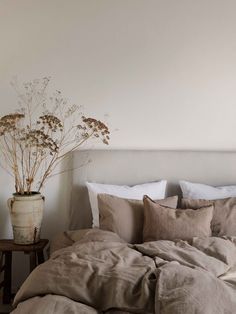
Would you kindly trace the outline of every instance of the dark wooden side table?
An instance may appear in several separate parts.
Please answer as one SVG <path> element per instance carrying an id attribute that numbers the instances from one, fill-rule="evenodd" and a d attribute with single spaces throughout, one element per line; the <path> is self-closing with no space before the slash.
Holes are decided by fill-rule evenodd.
<path id="1" fill-rule="evenodd" d="M 0 251 L 2 254 L 2 263 L 0 263 L 0 273 L 4 272 L 4 278 L 0 285 L 0 289 L 3 288 L 3 304 L 8 304 L 11 302 L 12 294 L 11 290 L 12 276 L 12 252 L 23 252 L 29 255 L 30 261 L 30 272 L 38 265 L 44 262 L 44 249 L 47 245 L 49 241 L 48 239 L 41 239 L 38 243 L 30 245 L 19 245 L 14 243 L 13 240 L 2 239 L 0 242 Z"/>

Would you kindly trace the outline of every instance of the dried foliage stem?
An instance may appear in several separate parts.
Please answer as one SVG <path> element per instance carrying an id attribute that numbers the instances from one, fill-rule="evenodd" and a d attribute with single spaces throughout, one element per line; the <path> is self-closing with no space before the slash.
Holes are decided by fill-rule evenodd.
<path id="1" fill-rule="evenodd" d="M 20 108 L 15 112 L 4 116 L 0 118 L 0 147 L 4 162 L 4 167 L 8 173 L 12 175 L 15 179 L 15 191 L 19 194 L 30 194 L 34 191 L 40 191 L 49 177 L 53 176 L 53 172 L 61 161 L 65 159 L 71 152 L 78 149 L 86 142 L 94 138 L 100 140 L 106 145 L 109 143 L 110 135 L 108 127 L 101 121 L 83 116 L 80 107 L 75 105 L 69 106 L 65 98 L 63 98 L 60 91 L 56 91 L 55 95 L 47 97 L 47 90 L 50 79 L 46 77 L 41 80 L 36 80 L 23 84 L 23 91 L 18 86 L 17 82 L 13 82 L 13 87 L 18 94 Z"/>

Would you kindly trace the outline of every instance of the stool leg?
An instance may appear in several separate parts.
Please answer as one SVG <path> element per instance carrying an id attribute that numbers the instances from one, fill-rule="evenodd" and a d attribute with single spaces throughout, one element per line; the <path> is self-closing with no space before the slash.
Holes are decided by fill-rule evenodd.
<path id="1" fill-rule="evenodd" d="M 38 251 L 37 254 L 38 260 L 38 264 L 40 264 L 44 263 L 45 259 L 44 258 L 44 254 L 43 249 L 42 251 Z"/>
<path id="2" fill-rule="evenodd" d="M 34 252 L 31 252 L 29 253 L 30 257 L 30 272 L 31 272 L 35 269 L 37 265 L 36 264 L 36 252 L 32 251 Z"/>
<path id="3" fill-rule="evenodd" d="M 11 303 L 11 290 L 12 272 L 12 252 L 4 252 L 5 258 L 4 278 L 3 296 L 3 302 L 4 304 L 8 304 Z"/>

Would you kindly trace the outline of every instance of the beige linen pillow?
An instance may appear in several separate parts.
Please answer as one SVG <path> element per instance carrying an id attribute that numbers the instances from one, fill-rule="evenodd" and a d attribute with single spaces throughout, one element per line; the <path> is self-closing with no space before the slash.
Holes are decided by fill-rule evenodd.
<path id="1" fill-rule="evenodd" d="M 211 225 L 212 227 L 212 231 L 213 235 L 224 236 L 222 235 L 232 236 L 236 236 L 236 198 L 234 197 L 228 198 L 215 200 L 191 199 L 186 199 L 184 197 L 181 201 L 181 206 L 183 209 L 188 208 L 197 209 L 201 207 L 213 204 L 214 206 L 213 217 Z"/>
<path id="2" fill-rule="evenodd" d="M 143 231 L 144 209 L 142 200 L 137 200 L 125 199 L 117 197 L 112 195 L 106 194 L 99 194 L 98 197 L 99 219 L 100 229 L 111 231 L 116 233 L 124 240 L 129 243 L 143 243 Z M 178 196 L 174 196 L 165 199 L 156 201 L 156 202 L 169 207 L 176 208 L 178 201 Z"/>
<path id="3" fill-rule="evenodd" d="M 148 197 L 144 195 L 143 203 L 144 201 L 144 221 L 143 238 L 144 242 L 160 240 L 172 240 L 176 239 L 189 240 L 195 237 L 207 237 L 211 235 L 211 228 L 210 226 L 212 218 L 213 212 L 213 207 L 212 205 L 205 207 L 203 207 L 197 210 L 189 209 L 184 210 L 180 209 L 175 209 L 163 206 L 156 203 Z"/>

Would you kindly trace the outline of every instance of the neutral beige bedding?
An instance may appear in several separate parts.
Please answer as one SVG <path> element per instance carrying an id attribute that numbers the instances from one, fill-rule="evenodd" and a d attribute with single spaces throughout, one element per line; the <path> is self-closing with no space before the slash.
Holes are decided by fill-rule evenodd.
<path id="1" fill-rule="evenodd" d="M 211 205 L 197 209 L 198 210 L 188 209 L 183 210 L 181 209 L 175 209 L 165 206 L 159 204 L 155 202 L 147 196 L 144 196 L 143 202 L 144 204 L 144 216 L 143 239 L 145 242 L 150 241 L 162 240 L 163 239 L 168 240 L 181 239 L 186 240 L 190 240 L 194 237 L 208 237 L 212 235 L 211 228 L 211 224 L 213 212 L 213 205 Z"/>
<path id="2" fill-rule="evenodd" d="M 124 240 L 128 243 L 143 243 L 143 235 L 144 213 L 144 204 L 142 200 L 126 199 L 107 194 L 99 194 L 98 197 L 99 219 L 100 229 L 114 232 L 120 236 Z M 178 196 L 173 196 L 160 200 L 156 200 L 155 203 L 173 208 L 177 207 L 178 200 Z"/>
<path id="3" fill-rule="evenodd" d="M 213 204 L 214 206 L 213 216 L 212 223 L 212 231 L 213 235 L 217 235 L 221 236 L 225 235 L 230 236 L 236 236 L 236 197 L 232 197 L 228 198 L 214 200 L 192 199 L 181 198 L 181 206 L 183 209 L 190 208 L 196 209 L 202 207 Z"/>
<path id="4" fill-rule="evenodd" d="M 50 255 L 56 251 L 60 249 L 65 248 L 72 245 L 75 242 L 80 240 L 90 229 L 82 229 L 80 230 L 71 231 L 67 231 L 57 234 L 50 242 Z"/>
<path id="5" fill-rule="evenodd" d="M 235 276 L 236 252 L 235 239 L 219 238 L 195 238 L 189 243 L 182 241 L 170 241 L 160 240 L 137 245 L 130 245 L 124 242 L 114 233 L 94 229 L 89 231 L 71 246 L 54 252 L 49 260 L 35 269 L 25 282 L 17 294 L 14 303 L 17 307 L 13 312 L 14 314 L 43 313 L 47 314 L 58 313 L 105 313 L 116 314 L 120 313 L 191 314 L 228 314 L 236 312 L 236 280 Z"/>

